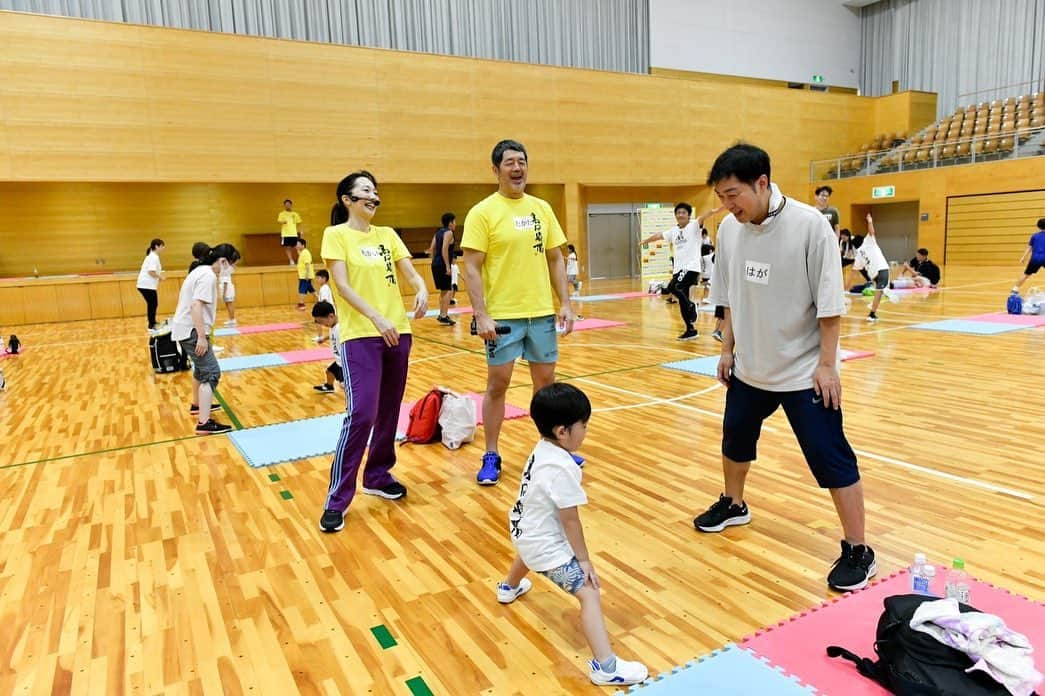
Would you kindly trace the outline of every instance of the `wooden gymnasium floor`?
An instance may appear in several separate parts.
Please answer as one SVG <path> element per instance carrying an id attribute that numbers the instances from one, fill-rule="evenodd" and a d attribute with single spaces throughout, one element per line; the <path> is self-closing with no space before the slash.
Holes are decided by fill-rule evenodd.
<path id="1" fill-rule="evenodd" d="M 406 680 L 420 675 L 435 695 L 598 693 L 581 670 L 587 655 L 575 603 L 537 576 L 533 592 L 512 606 L 499 606 L 492 591 L 512 557 L 505 516 L 516 495 L 520 465 L 535 441 L 534 429 L 526 418 L 507 422 L 503 431 L 504 481 L 492 490 L 474 484 L 480 445 L 451 452 L 439 445 L 403 448 L 396 473 L 411 490 L 402 503 L 357 496 L 342 534 L 324 535 L 317 528 L 328 477 L 328 456 L 255 470 L 248 467 L 226 437 L 195 438 L 187 415 L 189 375 L 156 376 L 148 365 L 142 319 L 20 327 L 26 354 L 2 362 L 11 387 L 0 396 L 0 656 L 0 694 L 409 694 Z M 661 362 L 718 352 L 703 314 L 700 340 L 680 345 L 677 309 L 654 297 L 587 304 L 585 316 L 628 321 L 627 327 L 579 333 L 561 342 L 560 376 L 585 389 L 597 407 L 583 452 L 589 504 L 582 514 L 603 586 L 607 622 L 620 655 L 645 660 L 656 674 L 829 597 L 823 578 L 838 549 L 838 526 L 828 495 L 814 487 L 782 413 L 769 420 L 748 492 L 754 523 L 719 535 L 700 535 L 690 521 L 720 493 L 719 435 L 724 393 L 711 379 L 660 368 Z M 962 555 L 974 575 L 1039 600 L 1045 599 L 1045 467 L 1043 443 L 1045 327 L 985 337 L 906 329 L 918 321 L 1000 310 L 1017 268 L 947 270 L 945 291 L 883 307 L 881 324 L 868 326 L 860 300 L 843 326 L 843 347 L 877 354 L 843 365 L 844 402 L 848 435 L 860 453 L 867 496 L 868 528 L 884 575 L 903 566 L 919 549 L 938 562 Z M 339 412 L 342 398 L 314 394 L 323 362 L 226 374 L 219 391 L 245 427 Z M 407 397 L 413 400 L 436 383 L 474 392 L 484 389 L 484 360 L 464 321 L 450 330 L 429 319 L 418 323 Z M 221 338 L 227 356 L 312 347 L 310 330 Z M 292 309 L 243 310 L 240 324 L 306 319 Z M 508 401 L 525 407 L 530 395 L 527 370 L 518 369 Z M 385 625 L 399 645 L 383 650 L 369 629 Z M 628 283 L 592 283 L 594 292 L 627 290 Z"/>

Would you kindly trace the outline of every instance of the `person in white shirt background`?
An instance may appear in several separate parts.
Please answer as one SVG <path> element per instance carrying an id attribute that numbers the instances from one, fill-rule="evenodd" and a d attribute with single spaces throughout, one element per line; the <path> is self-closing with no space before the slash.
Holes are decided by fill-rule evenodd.
<path id="1" fill-rule="evenodd" d="M 856 236 L 852 241 L 855 258 L 853 268 L 857 270 L 865 270 L 874 286 L 875 290 L 867 321 L 875 324 L 878 320 L 877 312 L 883 293 L 893 303 L 898 301 L 897 296 L 888 289 L 890 277 L 889 264 L 879 246 L 876 239 L 872 216 L 869 212 L 866 217 L 868 228 L 867 236 Z"/>
<path id="2" fill-rule="evenodd" d="M 152 331 L 157 328 L 156 315 L 158 304 L 158 290 L 159 284 L 165 277 L 160 259 L 160 255 L 166 247 L 163 240 L 157 238 L 151 241 L 137 279 L 136 286 L 147 305 L 148 330 Z"/>
<path id="3" fill-rule="evenodd" d="M 235 315 L 235 308 L 234 304 L 235 296 L 235 287 L 232 281 L 232 275 L 235 269 L 235 264 L 232 263 L 222 266 L 218 280 L 219 290 L 219 295 L 225 304 L 229 317 L 225 324 L 226 327 L 234 327 L 238 324 Z"/>
<path id="4" fill-rule="evenodd" d="M 566 269 L 567 281 L 572 288 L 574 296 L 578 296 L 581 288 L 581 281 L 578 280 L 579 270 L 579 263 L 576 249 L 573 244 L 568 244 L 568 254 L 566 260 Z"/>
<path id="5" fill-rule="evenodd" d="M 322 302 L 326 302 L 333 306 L 335 304 L 329 278 L 329 273 L 325 268 L 315 271 L 314 283 L 316 287 L 317 301 L 317 305 Z M 317 321 L 317 334 L 313 340 L 317 343 L 321 343 L 328 339 L 323 334 L 323 328 L 326 324 Z"/>

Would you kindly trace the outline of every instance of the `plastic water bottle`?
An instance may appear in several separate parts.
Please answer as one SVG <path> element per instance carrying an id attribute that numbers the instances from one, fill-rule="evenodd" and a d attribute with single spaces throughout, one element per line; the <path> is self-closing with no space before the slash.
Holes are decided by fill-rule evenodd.
<path id="1" fill-rule="evenodd" d="M 957 601 L 964 604 L 968 604 L 970 600 L 970 595 L 969 578 L 965 570 L 964 559 L 954 559 L 952 565 L 952 569 L 948 572 L 945 585 L 945 591 L 946 597 L 957 599 Z"/>
<path id="2" fill-rule="evenodd" d="M 919 594 L 928 594 L 928 583 L 924 571 L 927 565 L 926 557 L 924 553 L 915 553 L 914 562 L 910 568 L 912 592 Z"/>
<path id="3" fill-rule="evenodd" d="M 931 564 L 927 564 L 922 568 L 922 573 L 925 580 L 925 590 L 923 594 L 934 596 L 938 596 L 938 595 L 934 588 L 936 584 L 935 576 L 936 574 L 936 568 Z"/>

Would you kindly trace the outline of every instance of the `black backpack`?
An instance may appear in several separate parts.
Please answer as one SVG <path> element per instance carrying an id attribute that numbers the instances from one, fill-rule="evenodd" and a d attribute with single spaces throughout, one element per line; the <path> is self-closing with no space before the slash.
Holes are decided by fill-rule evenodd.
<path id="1" fill-rule="evenodd" d="M 910 628 L 910 620 L 922 602 L 935 601 L 937 597 L 909 594 L 886 597 L 884 601 L 885 610 L 879 619 L 874 647 L 878 661 L 862 658 L 839 646 L 829 646 L 826 651 L 829 657 L 842 657 L 855 663 L 860 674 L 880 684 L 891 693 L 901 696 L 998 696 L 1009 693 L 1005 687 L 982 671 L 964 672 L 975 663 L 965 653 L 945 645 L 929 635 Z M 979 610 L 964 604 L 959 604 L 960 612 L 974 612 Z"/>

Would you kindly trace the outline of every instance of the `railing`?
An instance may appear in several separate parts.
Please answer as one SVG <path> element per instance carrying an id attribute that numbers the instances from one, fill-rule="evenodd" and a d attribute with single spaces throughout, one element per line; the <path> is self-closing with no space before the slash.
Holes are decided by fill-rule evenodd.
<path id="1" fill-rule="evenodd" d="M 815 160 L 810 163 L 810 181 L 817 181 L 846 178 L 881 173 L 941 167 L 1010 158 L 1034 157 L 1045 153 L 1045 126 L 1020 130 L 990 133 L 960 139 L 949 142 L 940 141 L 920 144 L 905 143 L 890 149 L 850 154 L 827 160 Z"/>
<path id="2" fill-rule="evenodd" d="M 1026 93 L 1030 92 L 1045 91 L 1045 76 L 1036 79 L 1005 85 L 987 88 L 970 92 L 963 93 L 958 95 L 957 99 L 960 103 L 964 101 L 983 101 L 983 98 L 976 95 L 990 95 L 989 99 L 1008 97 L 1018 92 L 1022 92 Z M 970 100 L 969 97 L 978 97 Z"/>

